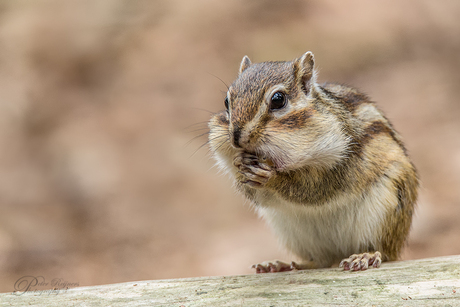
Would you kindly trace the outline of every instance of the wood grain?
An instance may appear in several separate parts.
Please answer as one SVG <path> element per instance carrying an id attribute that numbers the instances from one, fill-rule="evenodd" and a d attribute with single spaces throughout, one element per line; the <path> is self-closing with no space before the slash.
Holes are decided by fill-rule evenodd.
<path id="1" fill-rule="evenodd" d="M 352 306 L 460 306 L 460 255 L 435 258 L 385 263 L 378 269 L 371 269 L 361 272 L 345 272 L 337 268 L 282 273 L 234 276 L 208 277 L 131 282 L 116 284 L 74 288 L 53 293 L 28 292 L 6 293 L 0 294 L 0 306 L 173 306 L 320 306 L 329 305 Z"/>

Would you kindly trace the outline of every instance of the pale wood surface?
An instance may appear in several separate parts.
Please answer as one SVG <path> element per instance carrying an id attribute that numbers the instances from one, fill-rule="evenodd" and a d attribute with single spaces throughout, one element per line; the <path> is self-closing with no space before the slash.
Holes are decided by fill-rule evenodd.
<path id="1" fill-rule="evenodd" d="M 26 292 L 21 294 L 6 293 L 0 294 L 0 306 L 178 306 L 323 306 L 327 305 L 342 306 L 460 306 L 460 255 L 389 263 L 384 263 L 380 269 L 372 269 L 362 272 L 344 272 L 337 268 L 283 273 L 217 277 L 209 277 L 163 280 L 145 281 L 76 288 L 60 291 L 56 294 Z"/>

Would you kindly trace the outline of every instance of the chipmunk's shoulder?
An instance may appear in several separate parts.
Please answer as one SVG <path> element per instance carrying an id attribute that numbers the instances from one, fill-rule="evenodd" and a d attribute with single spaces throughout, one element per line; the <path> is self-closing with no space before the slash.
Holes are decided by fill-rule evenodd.
<path id="1" fill-rule="evenodd" d="M 374 102 L 364 93 L 353 87 L 347 85 L 327 82 L 319 86 L 326 96 L 333 99 L 338 103 L 343 105 L 351 112 L 355 112 L 361 106 L 364 104 L 374 106 Z"/>

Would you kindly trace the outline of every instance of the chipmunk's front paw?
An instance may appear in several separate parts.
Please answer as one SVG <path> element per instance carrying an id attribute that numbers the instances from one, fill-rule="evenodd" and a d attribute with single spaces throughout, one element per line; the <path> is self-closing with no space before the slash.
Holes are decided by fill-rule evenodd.
<path id="1" fill-rule="evenodd" d="M 273 167 L 269 165 L 268 161 L 264 161 L 255 155 L 248 153 L 244 152 L 239 154 L 235 157 L 233 162 L 234 166 L 238 168 L 238 172 L 239 174 L 238 179 L 241 183 L 246 184 L 252 187 L 256 188 L 263 187 L 268 181 L 275 173 Z"/>
<path id="2" fill-rule="evenodd" d="M 376 251 L 375 253 L 371 253 L 355 254 L 352 255 L 348 258 L 342 260 L 339 266 L 344 268 L 344 270 L 349 270 L 353 271 L 366 270 L 370 266 L 377 268 L 380 267 L 382 261 L 380 252 Z"/>

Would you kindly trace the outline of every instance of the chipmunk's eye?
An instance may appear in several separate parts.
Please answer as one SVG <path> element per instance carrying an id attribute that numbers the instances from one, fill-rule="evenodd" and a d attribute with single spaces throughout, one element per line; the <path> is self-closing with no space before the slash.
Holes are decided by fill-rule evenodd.
<path id="1" fill-rule="evenodd" d="M 225 106 L 228 111 L 229 108 L 229 104 L 228 97 L 226 97 L 224 103 Z"/>
<path id="2" fill-rule="evenodd" d="M 275 110 L 283 108 L 286 104 L 286 99 L 285 95 L 281 92 L 275 92 L 271 98 L 270 107 L 271 110 Z"/>

